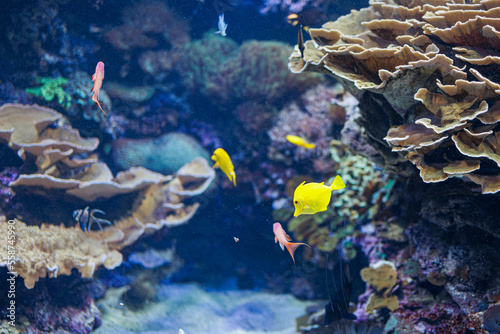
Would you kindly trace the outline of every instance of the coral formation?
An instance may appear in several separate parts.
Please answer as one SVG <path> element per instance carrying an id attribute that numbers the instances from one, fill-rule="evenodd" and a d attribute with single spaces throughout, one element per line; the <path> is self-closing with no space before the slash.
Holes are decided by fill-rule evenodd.
<path id="1" fill-rule="evenodd" d="M 346 89 L 360 100 L 358 121 L 366 132 L 357 134 L 378 154 L 377 160 L 387 166 L 399 165 L 408 160 L 419 169 L 421 179 L 426 183 L 440 182 L 452 177 L 458 177 L 480 185 L 483 193 L 494 193 L 500 190 L 497 135 L 494 128 L 498 123 L 498 84 L 494 82 L 498 66 L 488 52 L 499 47 L 493 32 L 499 24 L 491 17 L 495 11 L 485 2 L 457 6 L 443 2 L 439 7 L 406 3 L 398 4 L 383 0 L 371 2 L 372 7 L 356 11 L 333 22 L 324 23 L 323 28 L 309 30 L 312 40 L 305 43 L 305 57 L 301 58 L 297 47 L 291 56 L 289 66 L 293 73 L 300 73 L 306 70 L 330 74 L 342 83 Z"/>
<path id="2" fill-rule="evenodd" d="M 30 94 L 34 94 L 35 96 L 40 97 L 44 100 L 48 102 L 52 101 L 57 96 L 57 102 L 67 110 L 71 105 L 71 96 L 62 88 L 68 83 L 68 79 L 62 77 L 56 78 L 44 77 L 37 80 L 43 86 L 36 88 L 27 88 L 26 92 Z"/>
<path id="3" fill-rule="evenodd" d="M 255 102 L 276 103 L 289 94 L 299 94 L 308 88 L 322 81 L 321 77 L 315 75 L 299 76 L 292 74 L 287 70 L 286 61 L 291 51 L 289 46 L 280 42 L 269 42 L 245 41 L 235 53 L 220 66 L 213 80 L 210 93 L 214 98 L 223 103 L 235 101 L 253 100 Z"/>
<path id="4" fill-rule="evenodd" d="M 18 274 L 25 279 L 25 285 L 31 289 L 41 276 L 57 277 L 57 275 L 70 275 L 72 268 L 77 268 L 83 277 L 91 277 L 98 266 L 102 265 L 111 270 L 122 263 L 122 255 L 117 251 L 133 243 L 143 234 L 158 230 L 165 226 L 173 226 L 185 223 L 193 217 L 199 207 L 199 203 L 189 204 L 184 204 L 184 200 L 200 194 L 208 187 L 215 177 L 215 173 L 206 160 L 200 158 L 183 167 L 179 176 L 172 178 L 163 177 L 149 186 L 137 197 L 130 214 L 114 222 L 113 226 L 107 228 L 102 232 L 83 232 L 78 226 L 68 227 L 45 224 L 38 228 L 16 220 L 15 226 L 17 237 L 16 248 L 19 255 L 10 270 Z M 0 257 L 2 266 L 7 266 L 9 257 L 7 246 L 8 224 L 3 217 L 0 227 L 5 230 L 1 234 L 3 239 Z"/>
<path id="5" fill-rule="evenodd" d="M 339 87 L 329 87 L 325 85 L 318 85 L 306 91 L 301 97 L 301 104 L 294 102 L 288 105 L 278 113 L 273 126 L 268 132 L 271 143 L 268 155 L 272 158 L 281 160 L 286 157 L 298 163 L 304 163 L 306 159 L 308 166 L 311 161 L 315 172 L 321 173 L 332 169 L 329 148 L 329 142 L 333 134 L 333 126 L 336 116 L 331 110 L 338 110 L 332 106 L 344 109 L 338 104 L 342 104 L 343 96 L 343 90 Z M 291 134 L 301 137 L 316 145 L 314 149 L 307 149 L 296 146 L 287 141 L 286 136 Z"/>
<path id="6" fill-rule="evenodd" d="M 232 39 L 219 36 L 212 34 L 205 34 L 201 39 L 192 41 L 186 44 L 183 48 L 182 56 L 177 63 L 176 69 L 181 77 L 183 83 L 189 91 L 207 96 L 213 84 L 212 79 L 217 73 L 220 67 L 237 49 L 237 44 Z"/>
<path id="7" fill-rule="evenodd" d="M 316 75 L 297 76 L 290 73 L 286 66 L 286 60 L 291 50 L 288 45 L 280 42 L 269 42 L 247 41 L 237 48 L 235 42 L 227 38 L 205 35 L 203 39 L 189 43 L 185 48 L 184 56 L 179 59 L 177 69 L 182 78 L 184 83 L 190 91 L 207 96 L 217 105 L 238 104 L 248 101 L 256 103 L 272 103 L 279 102 L 288 95 L 296 93 L 300 94 L 308 88 L 322 81 L 322 78 Z M 213 50 L 218 50 L 215 58 Z"/>
<path id="8" fill-rule="evenodd" d="M 377 263 L 371 264 L 369 268 L 365 268 L 361 270 L 361 277 L 366 282 L 375 290 L 370 296 L 364 310 L 369 314 L 372 314 L 376 310 L 383 308 L 387 308 L 391 311 L 395 311 L 399 306 L 399 304 L 397 296 L 391 295 L 393 289 L 397 283 L 397 271 L 394 263 L 380 259 Z"/>
<path id="9" fill-rule="evenodd" d="M 179 132 L 174 133 L 169 133 L 154 139 L 130 139 L 122 138 L 118 139 L 113 142 L 112 156 L 115 163 L 120 169 L 126 169 L 135 166 L 143 166 L 148 169 L 166 174 L 171 173 L 179 169 L 183 165 L 197 157 L 202 157 L 209 159 L 210 155 L 194 138 Z"/>

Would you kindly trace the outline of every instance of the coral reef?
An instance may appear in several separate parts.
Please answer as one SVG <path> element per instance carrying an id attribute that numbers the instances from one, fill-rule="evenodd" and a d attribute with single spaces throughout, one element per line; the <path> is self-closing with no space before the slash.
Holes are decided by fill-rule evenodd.
<path id="1" fill-rule="evenodd" d="M 290 73 L 286 67 L 286 61 L 291 50 L 289 46 L 280 42 L 269 42 L 247 41 L 238 48 L 232 40 L 215 36 L 206 35 L 201 40 L 190 42 L 185 48 L 185 55 L 178 60 L 177 69 L 182 78 L 184 83 L 190 91 L 207 96 L 217 106 L 238 104 L 248 101 L 256 103 L 267 103 L 284 102 L 280 100 L 292 94 L 300 94 L 308 88 L 322 81 L 322 78 L 316 75 L 296 76 Z M 212 50 L 218 50 L 215 58 Z"/>
<path id="2" fill-rule="evenodd" d="M 193 217 L 199 207 L 198 203 L 184 205 L 183 200 L 199 195 L 207 189 L 215 177 L 215 173 L 206 160 L 199 158 L 180 169 L 178 175 L 174 178 L 163 177 L 148 187 L 137 197 L 130 213 L 114 222 L 113 226 L 107 228 L 102 232 L 83 232 L 78 226 L 68 227 L 45 224 L 40 227 L 27 224 L 19 221 L 14 222 L 17 237 L 16 248 L 19 255 L 13 264 L 8 263 L 7 235 L 9 226 L 4 217 L 1 224 L 3 241 L 0 256 L 2 266 L 9 266 L 9 270 L 18 274 L 24 278 L 25 284 L 28 288 L 32 288 L 41 276 L 57 277 L 57 275 L 70 275 L 72 268 L 77 268 L 83 277 L 91 277 L 98 266 L 102 265 L 111 270 L 122 263 L 122 255 L 117 251 L 133 243 L 143 234 L 158 230 L 165 226 L 174 226 L 185 223 Z"/>
<path id="3" fill-rule="evenodd" d="M 321 77 L 315 75 L 299 76 L 292 74 L 287 70 L 286 61 L 291 51 L 289 46 L 280 42 L 269 42 L 245 41 L 234 54 L 221 65 L 212 81 L 210 95 L 215 99 L 223 103 L 251 100 L 255 102 L 275 103 L 291 94 L 299 94 L 308 88 L 322 81 Z"/>
<path id="4" fill-rule="evenodd" d="M 306 160 L 308 165 L 312 162 L 313 171 L 320 173 L 324 173 L 331 169 L 331 161 L 329 149 L 329 142 L 333 135 L 333 127 L 338 109 L 333 106 L 343 109 L 338 103 L 342 104 L 342 98 L 343 90 L 339 87 L 330 87 L 323 85 L 318 85 L 305 92 L 301 97 L 301 105 L 294 102 L 288 105 L 278 113 L 274 125 L 268 132 L 271 143 L 268 154 L 271 159 L 283 160 L 283 158 L 290 158 L 289 165 L 293 162 L 302 163 Z M 315 149 L 307 149 L 296 146 L 287 141 L 286 136 L 291 134 L 307 139 L 308 142 L 315 144 Z M 341 125 L 344 120 L 340 120 Z"/>
<path id="5" fill-rule="evenodd" d="M 377 160 L 387 166 L 398 166 L 407 161 L 419 168 L 421 180 L 428 183 L 441 182 L 451 177 L 458 177 L 481 186 L 482 193 L 494 193 L 500 190 L 498 179 L 499 173 L 497 135 L 494 128 L 498 123 L 498 85 L 495 80 L 498 70 L 488 51 L 497 49 L 499 43 L 487 32 L 496 30 L 497 22 L 489 17 L 495 12 L 484 2 L 459 6 L 444 3 L 439 7 L 408 4 L 393 4 L 388 1 L 373 1 L 371 7 L 324 24 L 322 29 L 310 29 L 311 41 L 307 41 L 303 60 L 297 47 L 290 59 L 290 69 L 296 74 L 306 70 L 330 74 L 342 83 L 359 101 L 360 122 L 365 132 L 358 135 L 377 152 Z"/>
<path id="6" fill-rule="evenodd" d="M 125 194 L 139 193 L 133 203 L 131 212 L 123 216 L 103 232 L 84 232 L 77 226 L 56 226 L 57 222 L 38 226 L 36 222 L 24 223 L 16 220 L 12 226 L 3 219 L 1 224 L 3 241 L 0 255 L 2 266 L 9 264 L 9 270 L 23 277 L 28 288 L 32 288 L 40 277 L 71 274 L 72 268 L 77 268 L 83 277 L 91 277 L 98 266 L 103 265 L 110 270 L 122 263 L 122 256 L 117 250 L 133 243 L 145 232 L 157 230 L 164 226 L 173 226 L 187 222 L 198 209 L 199 203 L 183 204 L 184 200 L 198 195 L 205 191 L 215 177 L 215 173 L 204 158 L 195 159 L 180 169 L 175 177 L 162 175 L 139 167 L 120 173 L 114 178 L 109 168 L 94 156 L 83 160 L 78 157 L 81 153 L 90 154 L 100 142 L 95 138 L 85 139 L 80 137 L 78 131 L 60 122 L 62 115 L 53 110 L 36 106 L 5 104 L 0 109 L 0 117 L 3 128 L 0 132 L 0 139 L 14 149 L 25 162 L 24 171 L 10 185 L 18 195 L 23 193 L 43 195 L 54 200 L 68 201 L 73 198 L 89 202 Z M 15 245 L 19 255 L 13 263 L 8 263 L 8 228 L 15 227 L 17 238 Z"/>
<path id="7" fill-rule="evenodd" d="M 212 79 L 220 69 L 221 64 L 225 62 L 237 49 L 237 44 L 230 38 L 218 36 L 214 34 L 205 34 L 201 39 L 192 41 L 183 47 L 182 57 L 178 60 L 176 68 L 182 79 L 183 84 L 193 93 L 198 93 L 207 96 L 213 84 Z"/>
<path id="8" fill-rule="evenodd" d="M 62 276 L 56 280 L 52 279 L 41 282 L 32 289 L 28 289 L 22 285 L 21 280 L 15 279 L 16 301 L 15 309 L 16 321 L 15 326 L 8 326 L 7 322 L 0 324 L 1 331 L 8 333 L 46 333 L 51 332 L 88 334 L 100 326 L 102 316 L 91 294 L 89 280 L 80 278 L 75 273 L 70 276 Z M 9 299 L 3 298 L 0 304 L 2 308 L 1 315 L 2 319 L 7 319 L 3 310 L 6 310 Z M 1 279 L 9 277 L 2 272 L 6 269 L 2 268 Z M 2 285 L 2 291 L 6 291 L 7 285 Z"/>
<path id="9" fill-rule="evenodd" d="M 388 261 L 380 260 L 377 263 L 371 264 L 369 268 L 365 268 L 361 270 L 361 278 L 371 286 L 374 290 L 370 296 L 364 310 L 369 314 L 372 314 L 376 310 L 383 308 L 387 308 L 391 311 L 395 311 L 399 306 L 399 304 L 397 296 L 391 295 L 393 289 L 396 285 L 398 281 L 397 272 L 394 263 Z"/>
<path id="10" fill-rule="evenodd" d="M 155 139 L 128 139 L 122 138 L 118 139 L 113 142 L 112 156 L 115 163 L 120 169 L 126 169 L 135 166 L 143 166 L 149 169 L 166 174 L 171 173 L 179 169 L 183 165 L 197 157 L 202 157 L 209 159 L 210 155 L 195 139 L 182 133 L 169 133 Z"/>

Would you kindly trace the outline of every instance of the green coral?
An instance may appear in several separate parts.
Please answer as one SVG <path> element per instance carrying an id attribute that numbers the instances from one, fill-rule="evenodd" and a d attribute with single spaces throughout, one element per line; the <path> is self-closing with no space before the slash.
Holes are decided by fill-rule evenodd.
<path id="1" fill-rule="evenodd" d="M 238 104 L 248 101 L 265 104 L 272 104 L 293 94 L 300 94 L 308 88 L 315 85 L 324 80 L 320 75 L 311 73 L 296 75 L 289 72 L 287 65 L 289 55 L 292 51 L 292 47 L 285 43 L 269 41 L 248 41 L 239 46 L 230 39 L 207 33 L 202 39 L 187 43 L 182 56 L 177 63 L 176 68 L 184 84 L 192 94 L 203 95 L 213 102 L 219 104 Z"/>
<path id="2" fill-rule="evenodd" d="M 66 92 L 64 90 L 62 86 L 64 86 L 68 83 L 68 79 L 62 77 L 54 78 L 48 77 L 44 77 L 36 80 L 43 86 L 40 87 L 27 88 L 26 92 L 42 98 L 48 102 L 52 101 L 56 96 L 58 103 L 66 109 L 70 109 L 72 99 L 70 95 Z"/>
<path id="3" fill-rule="evenodd" d="M 193 41 L 187 44 L 184 49 L 183 55 L 179 60 L 176 66 L 178 72 L 182 79 L 183 83 L 189 91 L 207 96 L 207 90 L 210 89 L 211 79 L 219 71 L 221 66 L 237 48 L 236 42 L 230 39 L 213 34 L 206 33 L 201 40 Z"/>

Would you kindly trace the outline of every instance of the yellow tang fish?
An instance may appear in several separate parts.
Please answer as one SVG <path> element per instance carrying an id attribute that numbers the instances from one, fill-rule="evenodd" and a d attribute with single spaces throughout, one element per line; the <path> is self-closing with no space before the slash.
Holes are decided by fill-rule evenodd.
<path id="1" fill-rule="evenodd" d="M 221 148 L 217 148 L 214 152 L 211 158 L 211 159 L 215 161 L 213 168 L 217 168 L 218 167 L 225 173 L 229 180 L 233 182 L 234 186 L 236 186 L 236 175 L 234 171 L 234 167 L 231 160 L 229 156 L 225 150 Z"/>
<path id="2" fill-rule="evenodd" d="M 315 144 L 311 143 L 309 143 L 304 139 L 301 137 L 293 135 L 287 135 L 286 138 L 289 142 L 297 146 L 299 146 L 308 149 L 313 149 L 315 148 Z"/>
<path id="3" fill-rule="evenodd" d="M 295 208 L 294 217 L 295 217 L 301 214 L 314 214 L 322 211 L 326 211 L 331 198 L 331 192 L 334 190 L 338 190 L 344 188 L 345 184 L 338 174 L 333 181 L 332 185 L 328 186 L 324 185 L 324 182 L 320 183 L 312 183 L 304 184 L 305 181 L 300 184 L 295 190 L 293 199 Z"/>

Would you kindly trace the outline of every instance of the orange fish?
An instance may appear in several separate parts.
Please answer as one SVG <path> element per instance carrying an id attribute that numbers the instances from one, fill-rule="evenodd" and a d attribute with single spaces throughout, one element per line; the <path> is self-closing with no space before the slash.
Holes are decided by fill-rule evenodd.
<path id="1" fill-rule="evenodd" d="M 294 257 L 294 253 L 297 248 L 301 245 L 304 245 L 310 248 L 310 246 L 304 243 L 295 243 L 289 242 L 292 240 L 289 235 L 286 234 L 280 223 L 274 223 L 273 226 L 273 231 L 275 235 L 275 243 L 278 242 L 283 251 L 285 247 L 286 247 L 290 254 L 294 263 L 295 263 Z"/>
<path id="2" fill-rule="evenodd" d="M 91 91 L 95 94 L 92 97 L 92 101 L 96 102 L 103 113 L 104 113 L 106 117 L 107 115 L 102 108 L 100 102 L 98 101 L 100 89 L 101 89 L 104 77 L 104 63 L 100 61 L 97 65 L 95 73 L 92 77 L 92 81 L 94 81 L 93 87 Z"/>

